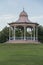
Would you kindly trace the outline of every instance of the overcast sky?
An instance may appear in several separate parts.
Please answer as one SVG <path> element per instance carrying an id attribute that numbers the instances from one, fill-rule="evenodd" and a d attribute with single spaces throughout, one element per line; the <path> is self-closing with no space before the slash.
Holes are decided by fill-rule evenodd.
<path id="1" fill-rule="evenodd" d="M 0 30 L 1 30 L 6 26 L 8 26 L 8 23 L 11 22 L 15 22 L 19 17 L 20 12 L 23 10 L 24 7 L 24 9 L 27 13 L 28 14 L 28 18 L 33 22 L 36 22 L 43 26 L 43 0 L 0 0 Z"/>

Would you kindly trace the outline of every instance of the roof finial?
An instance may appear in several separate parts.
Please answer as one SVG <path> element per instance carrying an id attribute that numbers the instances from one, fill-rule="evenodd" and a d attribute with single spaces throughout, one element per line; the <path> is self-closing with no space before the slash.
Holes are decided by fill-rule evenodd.
<path id="1" fill-rule="evenodd" d="M 23 6 L 23 10 L 24 12 L 24 8 Z"/>

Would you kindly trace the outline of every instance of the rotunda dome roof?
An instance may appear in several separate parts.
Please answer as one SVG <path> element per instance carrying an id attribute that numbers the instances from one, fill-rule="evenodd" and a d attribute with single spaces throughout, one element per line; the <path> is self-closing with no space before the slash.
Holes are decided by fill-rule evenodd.
<path id="1" fill-rule="evenodd" d="M 20 14 L 20 16 L 28 16 L 26 12 L 23 10 Z"/>

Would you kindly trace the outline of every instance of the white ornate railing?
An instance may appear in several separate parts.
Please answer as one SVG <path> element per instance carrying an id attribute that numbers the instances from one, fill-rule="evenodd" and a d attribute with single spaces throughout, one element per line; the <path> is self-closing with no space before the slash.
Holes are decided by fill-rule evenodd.
<path id="1" fill-rule="evenodd" d="M 15 37 L 15 40 L 24 40 L 24 38 L 25 37 Z M 30 38 L 32 37 L 26 37 L 25 39 L 28 40 L 34 40 L 34 37 Z M 10 37 L 10 40 L 14 40 L 14 37 Z"/>

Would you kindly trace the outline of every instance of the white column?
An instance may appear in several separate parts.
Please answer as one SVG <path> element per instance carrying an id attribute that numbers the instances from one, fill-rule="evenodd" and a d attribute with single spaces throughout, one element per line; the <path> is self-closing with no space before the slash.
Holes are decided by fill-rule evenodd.
<path id="1" fill-rule="evenodd" d="M 38 42 L 38 26 L 36 26 L 36 39 Z"/>
<path id="2" fill-rule="evenodd" d="M 31 41 L 32 39 L 32 28 L 31 30 Z"/>
<path id="3" fill-rule="evenodd" d="M 35 26 L 33 27 L 34 33 L 34 42 L 35 40 Z"/>
<path id="4" fill-rule="evenodd" d="M 11 30 L 12 28 L 12 41 L 13 39 L 14 30 L 12 26 Z"/>
<path id="5" fill-rule="evenodd" d="M 26 27 L 24 25 L 24 40 L 26 40 Z"/>
<path id="6" fill-rule="evenodd" d="M 15 39 L 15 25 L 14 27 L 14 41 Z"/>

